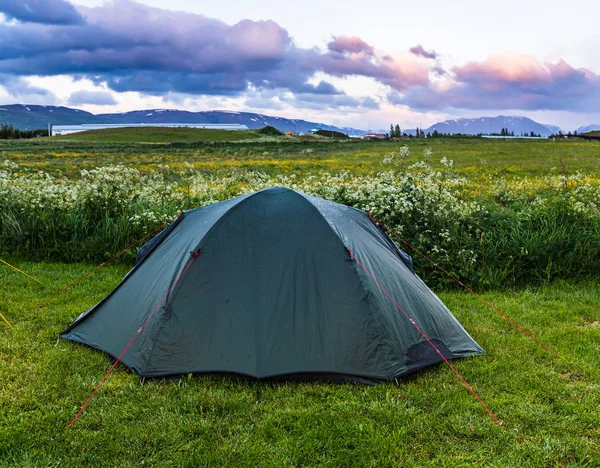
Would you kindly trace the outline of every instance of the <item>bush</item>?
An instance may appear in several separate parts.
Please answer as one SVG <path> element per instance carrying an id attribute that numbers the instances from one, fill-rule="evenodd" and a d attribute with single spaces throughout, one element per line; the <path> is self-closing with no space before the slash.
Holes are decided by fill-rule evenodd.
<path id="1" fill-rule="evenodd" d="M 329 130 L 320 130 L 315 133 L 318 135 L 323 136 L 328 138 L 345 139 L 349 139 L 348 135 L 345 134 L 340 132 Z"/>
<path id="2" fill-rule="evenodd" d="M 452 273 L 475 287 L 517 287 L 559 279 L 593 277 L 600 271 L 600 187 L 581 175 L 570 176 L 568 192 L 561 175 L 534 180 L 501 178 L 490 182 L 486 194 L 474 193 L 468 182 L 454 173 L 452 162 L 443 157 L 444 171 L 433 170 L 428 162 L 432 152 L 425 149 L 423 161 L 404 168 L 408 148 L 401 148 L 399 153 L 386 156 L 383 162 L 386 170 L 375 175 L 357 176 L 345 171 L 334 174 L 322 173 L 301 178 L 294 175 L 269 176 L 261 172 L 244 171 L 222 174 L 200 173 L 189 167 L 179 172 L 164 165 L 147 174 L 122 166 L 108 166 L 82 172 L 79 180 L 54 177 L 44 172 L 30 173 L 7 161 L 0 171 L 0 246 L 5 253 L 37 259 L 54 259 L 64 261 L 103 260 L 177 216 L 178 212 L 276 185 L 288 187 L 365 210 L 420 250 L 428 254 Z M 419 274 L 431 285 L 439 287 L 453 284 L 437 269 L 400 243 L 401 248 L 413 256 Z"/>
<path id="3" fill-rule="evenodd" d="M 265 126 L 257 131 L 259 134 L 267 136 L 280 136 L 285 134 L 276 128 L 271 126 Z"/>

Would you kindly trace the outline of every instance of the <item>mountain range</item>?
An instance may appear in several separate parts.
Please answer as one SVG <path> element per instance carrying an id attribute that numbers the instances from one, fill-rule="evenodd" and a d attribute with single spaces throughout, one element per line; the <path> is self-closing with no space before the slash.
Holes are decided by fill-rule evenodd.
<path id="1" fill-rule="evenodd" d="M 332 130 L 348 134 L 359 135 L 366 134 L 365 130 L 347 127 L 340 127 L 299 119 L 290 119 L 253 113 L 217 110 L 213 111 L 191 112 L 182 110 L 162 109 L 140 110 L 121 113 L 94 114 L 81 110 L 68 107 L 14 104 L 0 106 L 0 123 L 12 124 L 17 129 L 36 129 L 45 128 L 50 125 L 100 124 L 107 123 L 117 124 L 138 123 L 204 123 L 225 124 L 230 123 L 243 124 L 250 128 L 259 128 L 269 125 L 284 131 L 307 132 L 316 127 L 326 130 Z M 504 127 L 516 135 L 533 132 L 542 136 L 547 136 L 558 133 L 560 127 L 541 124 L 527 117 L 515 116 L 498 116 L 494 117 L 466 118 L 452 119 L 437 123 L 426 129 L 422 129 L 425 133 L 437 131 L 446 134 L 466 134 L 471 135 L 495 133 L 499 134 Z M 600 130 L 600 125 L 589 125 L 577 128 L 578 134 L 594 130 Z M 403 130 L 404 133 L 415 134 L 415 129 Z"/>
<path id="2" fill-rule="evenodd" d="M 585 133 L 593 131 L 599 131 L 600 129 L 600 124 L 594 124 L 590 125 L 584 126 L 578 128 L 577 131 L 579 133 Z"/>
<path id="3" fill-rule="evenodd" d="M 498 116 L 496 117 L 464 118 L 444 121 L 435 124 L 427 130 L 433 133 L 434 129 L 441 133 L 474 135 L 481 134 L 499 134 L 504 128 L 518 136 L 525 133 L 529 135 L 532 131 L 537 135 L 546 137 L 552 134 L 558 133 L 560 129 L 556 126 L 540 124 L 527 117 L 517 116 Z"/>
<path id="4" fill-rule="evenodd" d="M 112 114 L 94 114 L 81 110 L 66 107 L 16 104 L 0 106 L 0 123 L 11 124 L 16 128 L 23 129 L 40 129 L 47 128 L 48 124 L 55 125 L 100 124 L 156 123 L 211 124 L 243 124 L 252 129 L 272 126 L 282 131 L 294 131 L 300 133 L 305 133 L 316 127 L 326 130 L 331 130 L 349 134 L 364 134 L 364 131 L 347 127 L 338 127 L 318 122 L 312 122 L 299 119 L 290 119 L 245 112 L 222 111 L 218 110 L 212 111 L 192 112 L 181 110 L 163 109 L 141 110 Z"/>

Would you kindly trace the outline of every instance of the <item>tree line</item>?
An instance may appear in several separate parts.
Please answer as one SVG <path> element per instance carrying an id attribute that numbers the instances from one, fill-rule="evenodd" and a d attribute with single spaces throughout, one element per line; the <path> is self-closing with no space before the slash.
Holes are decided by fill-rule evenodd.
<path id="1" fill-rule="evenodd" d="M 397 123 L 394 127 L 394 124 L 390 124 L 390 132 L 387 134 L 388 138 L 400 138 L 405 137 L 414 138 L 412 137 L 419 138 L 426 138 L 425 132 L 417 127 L 414 135 L 404 132 L 403 134 L 400 127 Z M 430 137 L 432 136 L 429 132 L 426 136 Z"/>
<path id="2" fill-rule="evenodd" d="M 412 133 L 402 132 L 399 124 L 390 124 L 390 130 L 387 134 L 388 138 L 426 138 L 449 137 L 472 137 L 476 135 L 465 134 L 439 133 L 435 128 L 433 132 L 428 131 L 427 133 L 422 129 L 418 127 L 415 129 L 414 134 Z"/>
<path id="3" fill-rule="evenodd" d="M 0 127 L 0 139 L 8 140 L 9 139 L 22 139 L 35 138 L 43 136 L 48 136 L 48 130 L 44 129 L 24 130 L 17 129 L 12 126 L 12 124 L 2 124 Z"/>
<path id="4" fill-rule="evenodd" d="M 426 133 L 421 129 L 417 127 L 414 134 L 402 133 L 399 125 L 391 124 L 389 133 L 387 134 L 388 138 L 417 138 L 460 137 L 480 137 L 484 135 L 483 133 L 473 134 L 451 133 L 441 133 L 436 129 L 432 132 L 429 131 Z M 492 136 L 503 136 L 508 137 L 515 136 L 514 131 L 507 128 L 502 128 L 500 133 L 491 133 Z M 519 135 L 522 137 L 539 137 L 543 136 L 532 131 L 530 132 L 523 132 Z M 577 132 L 571 135 L 570 131 L 568 136 L 576 136 Z M 558 133 L 562 136 L 561 132 Z"/>

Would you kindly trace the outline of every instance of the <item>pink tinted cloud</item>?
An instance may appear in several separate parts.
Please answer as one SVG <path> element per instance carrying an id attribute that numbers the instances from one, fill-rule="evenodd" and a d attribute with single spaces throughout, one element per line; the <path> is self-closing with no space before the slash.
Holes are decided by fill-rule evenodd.
<path id="1" fill-rule="evenodd" d="M 523 83 L 531 83 L 536 84 L 550 81 L 548 70 L 536 59 L 530 56 L 519 54 L 506 54 L 504 55 L 493 56 L 482 62 L 470 62 L 463 66 L 454 67 L 452 70 L 459 81 L 468 82 L 488 82 L 493 81 Z"/>
<path id="2" fill-rule="evenodd" d="M 600 75 L 585 69 L 576 69 L 563 60 L 553 63 L 542 63 L 533 57 L 520 54 L 508 54 L 492 57 L 480 62 L 472 62 L 452 69 L 453 75 L 427 87 L 413 87 L 405 93 L 402 102 L 414 108 L 427 109 L 436 108 L 485 109 L 558 110 L 566 110 L 578 112 L 593 112 L 597 110 L 600 99 Z"/>
<path id="3" fill-rule="evenodd" d="M 328 53 L 309 58 L 320 64 L 324 72 L 334 76 L 342 77 L 354 75 L 370 77 L 392 88 L 397 91 L 401 91 L 415 85 L 427 85 L 429 81 L 429 75 L 430 69 L 428 65 L 422 63 L 410 54 L 405 54 L 396 56 L 386 55 L 378 55 L 374 47 L 358 37 L 337 36 L 328 45 Z"/>
<path id="4" fill-rule="evenodd" d="M 465 64 L 446 71 L 437 60 L 438 54 L 419 45 L 404 54 L 386 55 L 359 37 L 351 36 L 334 36 L 325 50 L 300 48 L 295 45 L 287 30 L 273 21 L 244 20 L 232 25 L 200 15 L 154 8 L 129 0 L 113 0 L 94 8 L 75 7 L 64 0 L 36 1 L 36 5 L 67 5 L 60 11 L 74 11 L 84 20 L 63 24 L 43 17 L 41 8 L 37 10 L 36 22 L 29 21 L 16 10 L 11 13 L 15 21 L 0 24 L 0 75 L 16 78 L 33 74 L 44 76 L 63 75 L 88 78 L 118 91 L 137 91 L 150 94 L 178 93 L 201 95 L 239 95 L 253 89 L 289 91 L 322 104 L 329 100 L 335 106 L 351 102 L 342 91 L 325 81 L 315 85 L 313 80 L 322 73 L 342 78 L 357 76 L 371 78 L 397 92 L 393 100 L 418 109 L 431 108 L 504 109 L 554 109 L 578 111 L 596 110 L 600 101 L 600 76 L 589 70 L 575 68 L 563 60 L 548 64 L 524 54 L 507 54 Z M 0 0 L 1 11 L 8 9 Z"/>
<path id="5" fill-rule="evenodd" d="M 303 59 L 317 67 L 322 71 L 330 75 L 338 77 L 357 76 L 370 77 L 397 91 L 401 91 L 416 85 L 424 86 L 429 83 L 430 68 L 411 54 L 403 54 L 396 56 L 385 55 L 381 56 L 376 53 L 373 47 L 365 43 L 359 49 L 370 51 L 367 53 L 346 51 L 346 53 L 332 52 L 329 46 L 330 51 L 324 54 L 311 52 L 304 55 Z M 359 46 L 353 49 L 358 50 Z"/>
<path id="6" fill-rule="evenodd" d="M 418 45 L 413 47 L 409 49 L 410 52 L 415 55 L 421 57 L 429 59 L 436 59 L 438 58 L 438 54 L 434 51 L 433 50 L 429 51 L 425 50 L 422 45 Z"/>
<path id="7" fill-rule="evenodd" d="M 333 38 L 326 50 L 297 48 L 286 29 L 274 22 L 244 20 L 232 25 L 201 15 L 155 8 L 130 0 L 112 0 L 93 8 L 76 7 L 63 0 L 52 0 L 70 5 L 86 20 L 74 25 L 24 23 L 0 24 L 0 73 L 15 76 L 39 75 L 43 76 L 66 75 L 85 77 L 119 92 L 132 91 L 159 95 L 167 92 L 203 95 L 239 95 L 251 88 L 277 89 L 312 95 L 321 100 L 328 94 L 340 101 L 342 92 L 326 82 L 315 86 L 311 84 L 316 74 L 323 73 L 344 78 L 354 76 L 370 77 L 397 90 L 428 84 L 429 68 L 410 53 L 396 58 L 378 55 L 373 46 L 358 37 L 342 36 Z"/>
<path id="8" fill-rule="evenodd" d="M 370 56 L 374 55 L 374 48 L 359 37 L 353 36 L 338 36 L 328 43 L 328 50 L 332 52 L 341 53 L 362 53 Z"/>
<path id="9" fill-rule="evenodd" d="M 228 36 L 228 43 L 241 54 L 256 60 L 283 60 L 287 51 L 291 46 L 291 39 L 287 31 L 276 23 L 272 21 L 257 21 L 244 20 L 231 27 Z"/>

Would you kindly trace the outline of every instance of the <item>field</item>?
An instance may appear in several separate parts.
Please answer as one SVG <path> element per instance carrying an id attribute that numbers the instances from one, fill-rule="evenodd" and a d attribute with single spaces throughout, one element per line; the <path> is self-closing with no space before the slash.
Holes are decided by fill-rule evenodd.
<path id="1" fill-rule="evenodd" d="M 418 140 L 384 143 L 258 139 L 253 141 L 128 143 L 116 137 L 110 141 L 37 140 L 0 142 L 0 212 L 0 257 L 40 280 L 43 286 L 0 264 L 0 311 L 14 326 L 0 329 L 0 466 L 133 466 L 276 466 L 597 466 L 600 455 L 600 324 L 600 143 L 587 141 L 543 141 L 459 139 Z M 105 296 L 131 267 L 132 250 L 42 307 L 38 306 L 48 296 L 185 209 L 279 183 L 365 209 L 459 276 L 560 355 L 548 353 L 471 295 L 466 294 L 414 253 L 417 270 L 488 354 L 453 363 L 501 421 L 498 427 L 446 366 L 435 366 L 395 385 L 273 384 L 231 380 L 218 381 L 191 376 L 142 382 L 130 371 L 119 365 L 73 428 L 66 432 L 67 425 L 113 361 L 106 355 L 56 337 L 77 315 Z"/>
<path id="2" fill-rule="evenodd" d="M 177 212 L 275 185 L 285 186 L 366 210 L 417 248 L 437 255 L 438 260 L 452 265 L 453 273 L 469 278 L 477 288 L 520 287 L 558 279 L 587 279 L 596 277 L 600 266 L 600 173 L 600 143 L 584 141 L 544 141 L 461 139 L 435 139 L 394 142 L 299 141 L 285 137 L 253 142 L 213 142 L 146 144 L 65 142 L 60 140 L 3 142 L 0 158 L 6 161 L 0 168 L 0 207 L 4 214 L 0 219 L 0 244 L 5 255 L 59 261 L 101 261 L 175 217 Z M 444 278 L 428 265 L 420 263 L 421 273 L 431 286 L 444 286 Z"/>
<path id="3" fill-rule="evenodd" d="M 144 171 L 162 164 L 181 165 L 187 162 L 199 171 L 258 170 L 273 174 L 283 172 L 301 174 L 312 172 L 350 170 L 354 173 L 374 173 L 382 170 L 381 159 L 386 155 L 408 145 L 412 154 L 406 159 L 407 165 L 421 160 L 423 150 L 429 148 L 435 156 L 446 157 L 454 161 L 456 169 L 470 178 L 490 174 L 495 175 L 536 176 L 550 173 L 564 165 L 570 172 L 583 171 L 598 174 L 600 163 L 600 142 L 579 140 L 573 141 L 532 140 L 438 139 L 416 140 L 394 142 L 316 141 L 281 138 L 265 138 L 258 141 L 190 141 L 189 134 L 196 140 L 209 140 L 214 137 L 214 131 L 198 129 L 175 129 L 175 137 L 168 128 L 165 134 L 158 134 L 151 141 L 149 135 L 139 136 L 139 130 L 121 129 L 121 134 L 108 137 L 102 141 L 104 132 L 93 132 L 98 141 L 71 141 L 77 139 L 86 139 L 85 132 L 58 139 L 0 141 L 0 160 L 7 159 L 36 170 L 59 171 L 69 176 L 78 177 L 80 169 L 88 169 L 109 164 L 125 164 Z M 228 139 L 246 136 L 246 132 L 229 132 Z M 433 165 L 440 167 L 437 157 Z"/>
<path id="4" fill-rule="evenodd" d="M 122 128 L 95 130 L 77 133 L 59 137 L 54 137 L 55 140 L 68 141 L 93 142 L 128 143 L 162 143 L 175 140 L 179 142 L 214 141 L 231 141 L 254 140 L 263 137 L 256 131 L 248 130 L 238 131 L 216 130 L 189 128 L 157 128 Z"/>

